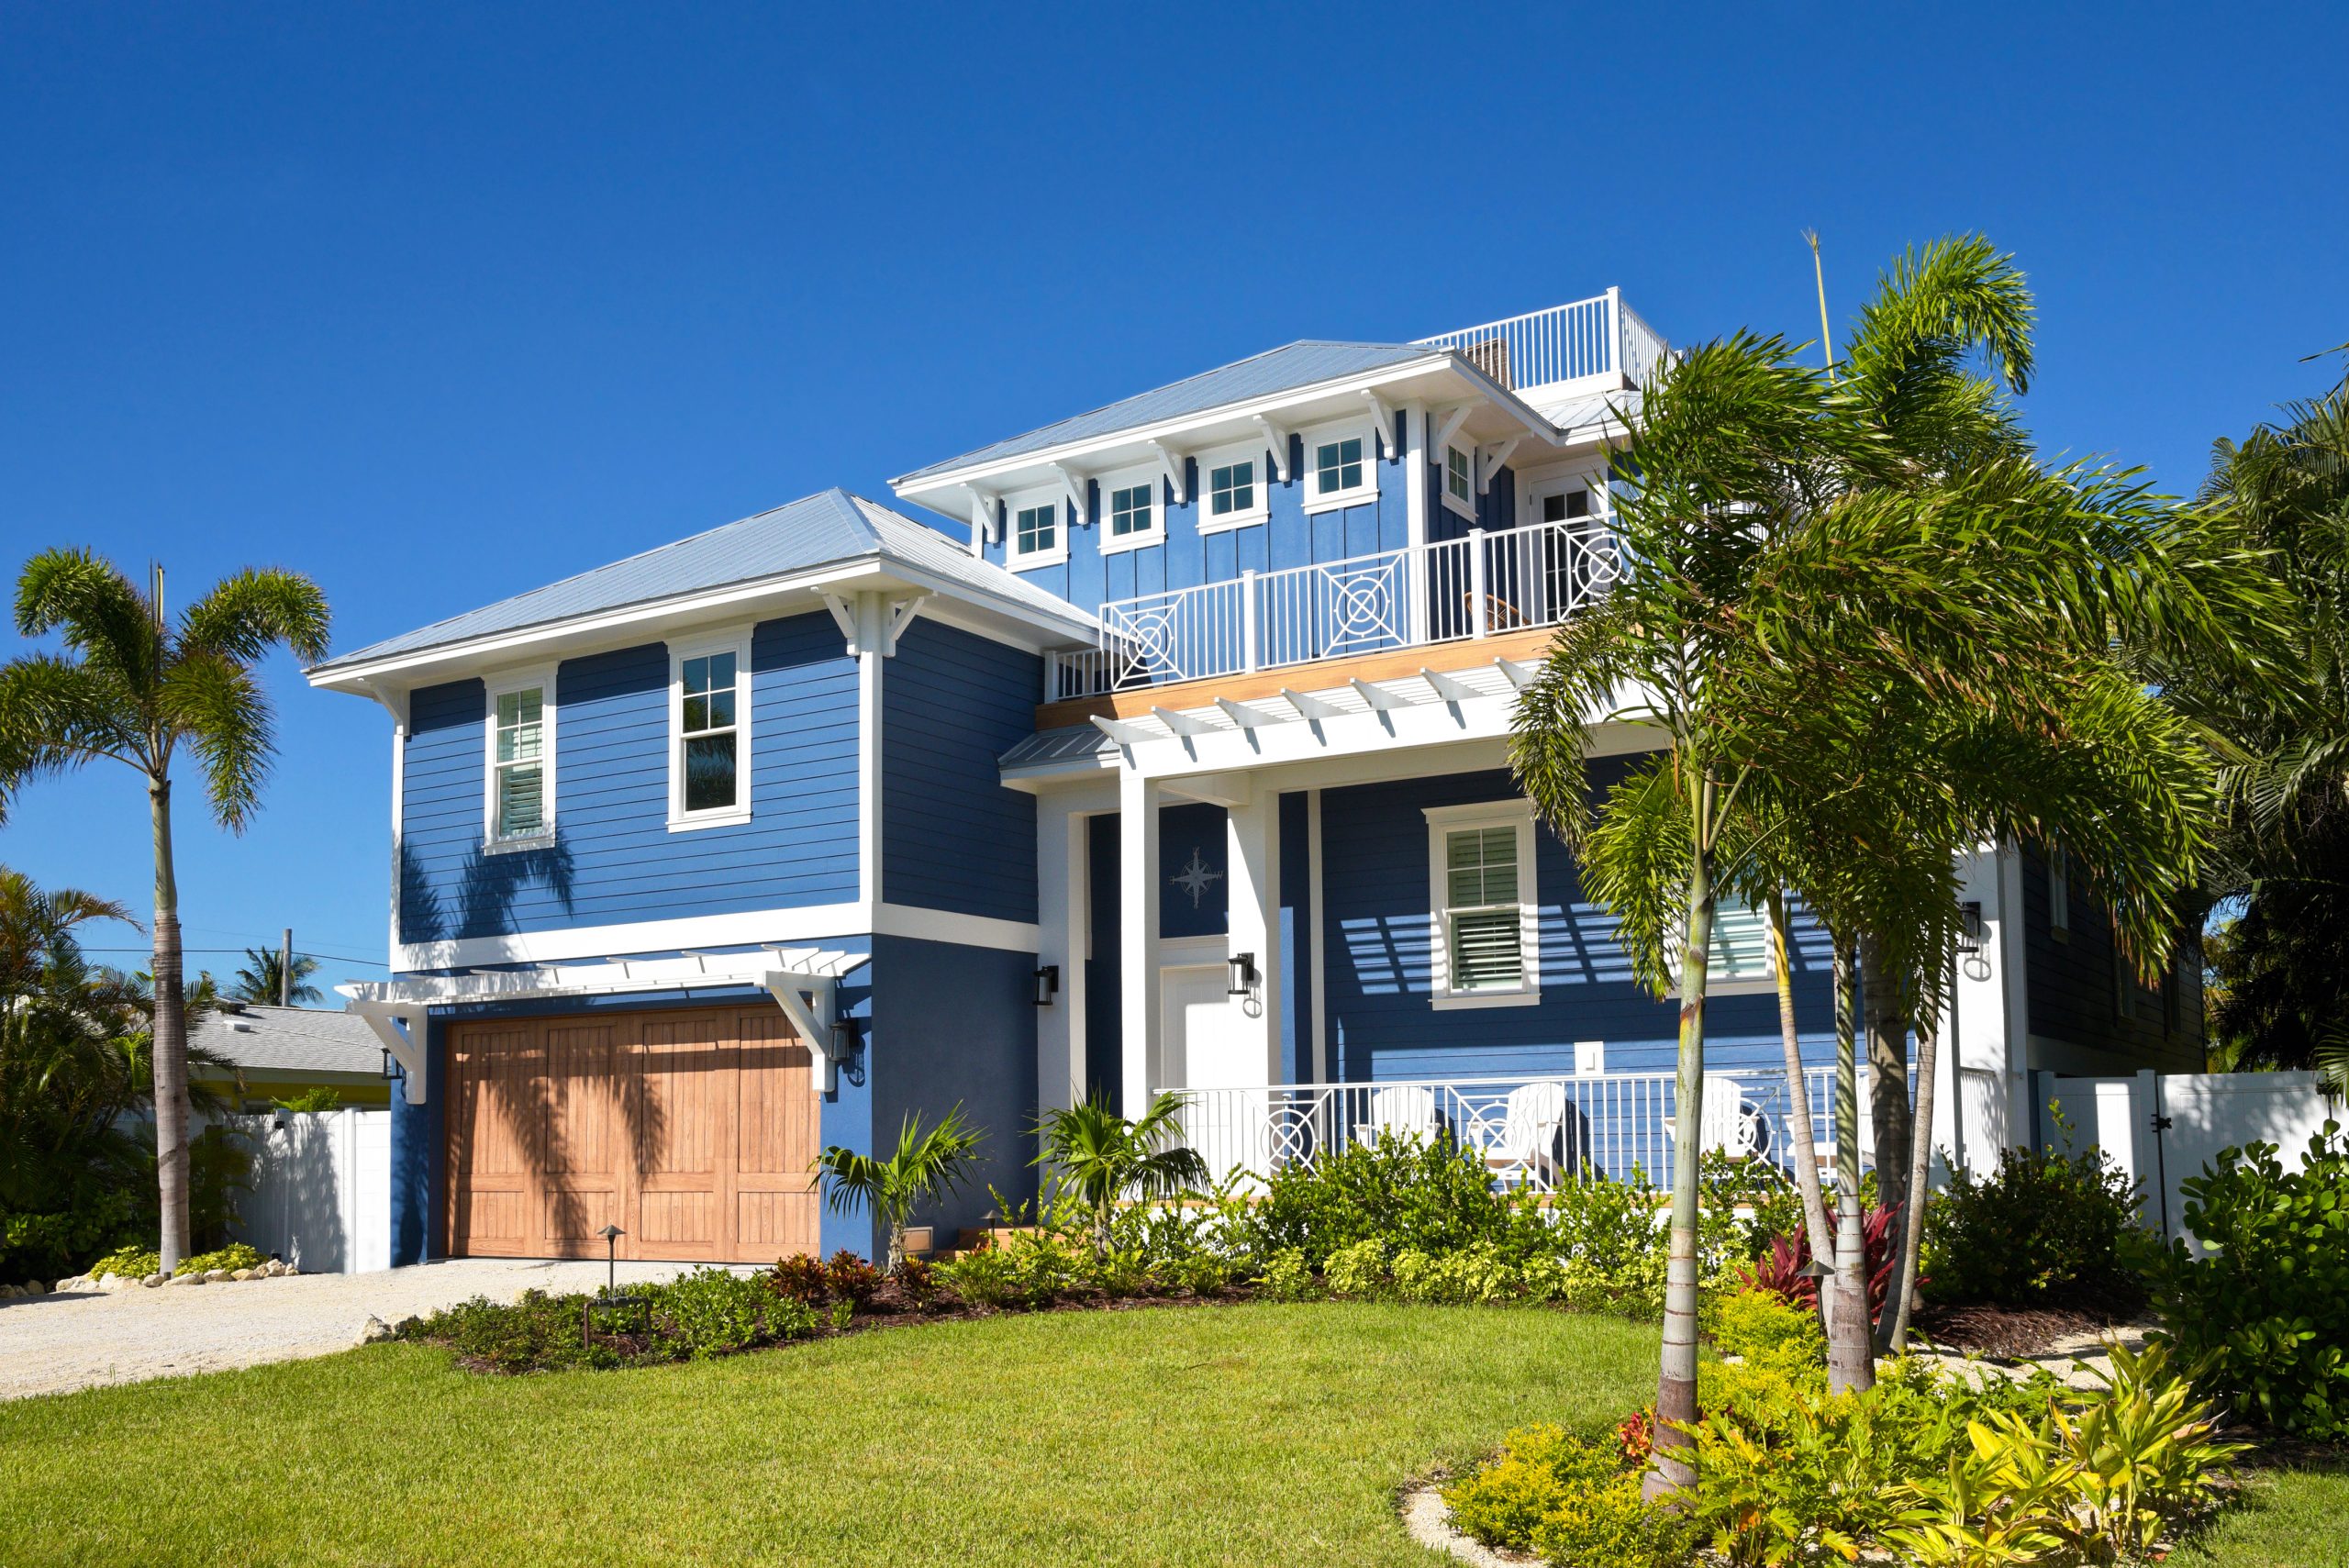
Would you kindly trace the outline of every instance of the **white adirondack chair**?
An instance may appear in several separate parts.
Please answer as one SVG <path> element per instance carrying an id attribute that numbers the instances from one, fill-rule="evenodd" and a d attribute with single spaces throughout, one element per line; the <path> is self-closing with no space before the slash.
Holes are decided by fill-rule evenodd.
<path id="1" fill-rule="evenodd" d="M 1562 1083 L 1547 1081 L 1523 1084 L 1508 1094 L 1500 1136 L 1485 1152 L 1488 1168 L 1506 1174 L 1519 1173 L 1553 1182 L 1556 1176 L 1555 1151 L 1568 1106 L 1567 1093 Z"/>
<path id="2" fill-rule="evenodd" d="M 1371 1096 L 1369 1120 L 1355 1127 L 1357 1140 L 1368 1145 L 1388 1136 L 1432 1141 L 1439 1132 L 1435 1091 L 1424 1086 L 1400 1085 L 1378 1090 Z"/>
<path id="3" fill-rule="evenodd" d="M 1701 1151 L 1720 1151 L 1734 1159 L 1747 1159 L 1760 1151 L 1767 1140 L 1768 1129 L 1760 1109 L 1746 1100 L 1741 1083 L 1728 1075 L 1709 1073 L 1705 1075 L 1701 1125 Z M 1663 1123 L 1667 1137 L 1677 1137 L 1676 1117 Z"/>

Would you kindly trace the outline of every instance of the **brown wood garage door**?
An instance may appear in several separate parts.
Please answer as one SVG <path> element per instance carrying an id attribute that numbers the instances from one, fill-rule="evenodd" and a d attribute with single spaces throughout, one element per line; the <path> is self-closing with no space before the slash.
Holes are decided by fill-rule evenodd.
<path id="1" fill-rule="evenodd" d="M 772 1006 L 760 1009 L 707 1009 L 455 1024 L 449 1034 L 447 1233 L 450 1256 L 604 1256 L 603 1227 L 621 1226 L 620 1258 L 762 1262 L 818 1248 L 816 1178 L 818 1109 L 807 1049 Z"/>

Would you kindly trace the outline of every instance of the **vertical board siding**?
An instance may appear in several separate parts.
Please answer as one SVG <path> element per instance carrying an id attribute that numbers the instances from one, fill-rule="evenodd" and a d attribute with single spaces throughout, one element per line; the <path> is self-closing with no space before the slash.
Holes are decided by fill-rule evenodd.
<path id="1" fill-rule="evenodd" d="M 1280 795 L 1276 809 L 1279 849 L 1279 908 L 1275 936 L 1284 982 L 1281 1026 L 1281 1074 L 1286 1082 L 1310 1081 L 1313 1030 L 1310 939 L 1313 911 L 1314 869 L 1311 864 L 1308 795 L 1300 791 Z"/>
<path id="2" fill-rule="evenodd" d="M 1668 1071 L 1676 1051 L 1676 1005 L 1653 996 L 1634 980 L 1610 915 L 1583 895 L 1574 858 L 1548 829 L 1536 829 L 1542 993 L 1539 1005 L 1438 1011 L 1429 999 L 1433 934 L 1425 807 L 1516 799 L 1518 794 L 1505 772 L 1456 774 L 1323 791 L 1322 929 L 1328 1029 L 1338 1076 L 1347 1081 L 1573 1072 L 1575 1040 L 1604 1040 L 1609 1073 Z M 1755 1073 L 1783 1071 L 1776 995 L 1720 995 L 1709 1002 L 1708 1070 Z M 1807 1059 L 1822 1065 L 1831 1059 L 1831 1021 L 1824 943 L 1815 926 L 1798 922 L 1797 1001 Z M 1595 766 L 1596 788 L 1609 787 L 1621 765 L 1602 762 Z"/>
<path id="3" fill-rule="evenodd" d="M 760 623 L 751 638 L 750 822 L 674 833 L 667 828 L 670 760 L 669 654 L 663 642 L 563 661 L 554 681 L 556 837 L 551 846 L 489 854 L 484 848 L 483 800 L 484 686 L 475 680 L 421 689 L 413 695 L 403 804 L 400 875 L 402 940 L 417 942 L 841 902 L 857 895 L 857 671 L 831 618 L 822 614 Z"/>
<path id="4" fill-rule="evenodd" d="M 1011 920 L 1033 921 L 1037 917 L 1035 802 L 1033 796 L 1003 787 L 996 759 L 1034 730 L 1034 707 L 1042 679 L 1041 657 L 935 621 L 918 617 L 900 639 L 896 653 L 883 663 L 882 896 L 893 903 Z"/>
<path id="5" fill-rule="evenodd" d="M 2068 940 L 2056 940 L 2052 919 L 2051 884 L 2045 859 L 2035 850 L 2021 851 L 2028 1029 L 2031 1036 L 2073 1048 L 2080 1054 L 2066 1060 L 2035 1049 L 2032 1064 L 2059 1072 L 2199 1071 L 2205 1060 L 2200 965 L 2190 945 L 2176 962 L 2170 984 L 2176 995 L 2166 998 L 2162 986 L 2143 986 L 2122 960 L 2114 942 L 2108 912 L 2075 883 L 2071 894 Z M 2122 1018 L 2116 1004 L 2116 985 L 2133 988 L 2134 1018 Z"/>

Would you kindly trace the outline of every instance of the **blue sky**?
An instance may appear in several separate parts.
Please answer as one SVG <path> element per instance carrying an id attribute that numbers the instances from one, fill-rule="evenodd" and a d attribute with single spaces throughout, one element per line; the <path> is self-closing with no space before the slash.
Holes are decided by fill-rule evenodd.
<path id="1" fill-rule="evenodd" d="M 2027 410 L 2048 447 L 2140 462 L 2173 490 L 2197 482 L 2210 441 L 2329 378 L 2299 358 L 2349 339 L 2349 124 L 2338 78 L 2349 27 L 2332 8 L 1656 6 L 1169 8 L 863 8 L 32 6 L 0 12 L 0 566 L 49 544 L 85 543 L 136 569 L 160 557 L 182 594 L 248 562 L 315 574 L 346 649 L 836 483 L 882 497 L 888 475 L 1294 338 L 1413 338 L 1620 286 L 1658 328 L 1681 342 L 1744 326 L 1816 335 L 1805 227 L 1821 231 L 1839 318 L 1899 247 L 1974 228 L 2017 252 L 2039 291 L 2042 372 Z M 233 949 L 294 926 L 304 948 L 380 961 L 388 878 L 388 718 L 367 703 L 308 691 L 277 661 L 283 752 L 260 823 L 240 840 L 210 829 L 183 790 L 181 878 L 190 946 Z M 143 905 L 150 890 L 142 796 L 117 769 L 28 789 L 0 832 L 0 862 Z M 327 979 L 383 972 L 330 961 Z"/>

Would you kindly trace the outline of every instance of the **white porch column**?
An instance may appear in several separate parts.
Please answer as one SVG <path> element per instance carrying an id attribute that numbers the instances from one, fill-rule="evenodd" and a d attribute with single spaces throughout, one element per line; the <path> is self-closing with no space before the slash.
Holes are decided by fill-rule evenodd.
<path id="1" fill-rule="evenodd" d="M 1119 942 L 1122 1086 L 1123 1115 L 1138 1119 L 1146 1110 L 1155 1085 L 1151 1076 L 1160 1062 L 1161 994 L 1159 895 L 1159 784 L 1128 765 L 1119 775 Z"/>
<path id="2" fill-rule="evenodd" d="M 1953 1055 L 1954 1093 L 1943 1095 L 1949 1103 L 1948 1121 L 1936 1110 L 1935 1142 L 1958 1152 L 1965 1168 L 1977 1173 L 1995 1167 L 2002 1146 L 2029 1138 L 2028 1089 L 2021 1075 L 2026 1060 L 2021 857 L 2012 848 L 1987 847 L 1960 860 L 1961 899 L 1982 903 L 1983 941 L 1980 956 L 1959 963 L 1951 1014 L 1954 1038 L 1943 1046 Z"/>
<path id="3" fill-rule="evenodd" d="M 1089 925 L 1086 840 L 1088 817 L 1065 799 L 1045 795 L 1038 801 L 1039 965 L 1059 968 L 1060 988 L 1050 1006 L 1038 1007 L 1039 1110 L 1065 1109 L 1081 1102 L 1089 1091 L 1085 1079 L 1085 959 Z"/>
<path id="4" fill-rule="evenodd" d="M 1286 977 L 1281 964 L 1278 892 L 1280 875 L 1277 795 L 1258 784 L 1245 803 L 1228 806 L 1228 954 L 1253 953 L 1260 982 L 1257 995 L 1235 1008 L 1233 1023 L 1235 1056 L 1256 1085 L 1280 1082 L 1280 1029 Z"/>

